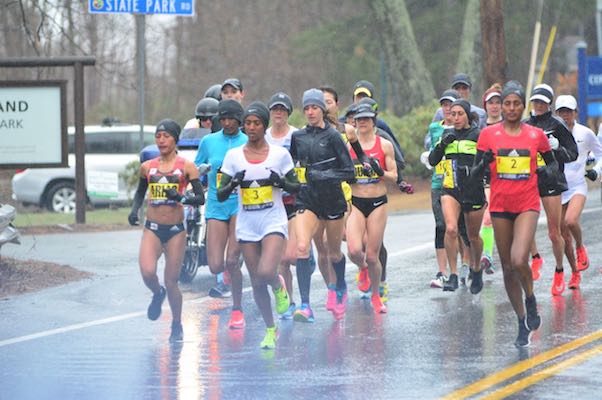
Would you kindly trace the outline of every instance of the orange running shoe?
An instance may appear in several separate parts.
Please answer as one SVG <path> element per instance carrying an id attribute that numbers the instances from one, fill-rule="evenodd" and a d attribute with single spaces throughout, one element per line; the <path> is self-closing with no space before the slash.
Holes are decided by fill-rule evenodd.
<path id="1" fill-rule="evenodd" d="M 569 281 L 569 283 L 568 285 L 569 289 L 579 289 L 579 287 L 581 279 L 580 272 L 573 272 Z"/>
<path id="2" fill-rule="evenodd" d="M 531 265 L 532 276 L 534 281 L 538 280 L 540 277 L 541 273 L 540 271 L 544 261 L 542 257 L 538 257 L 536 258 L 532 258 Z"/>
<path id="3" fill-rule="evenodd" d="M 358 282 L 357 286 L 360 291 L 365 292 L 369 291 L 371 286 L 371 283 L 367 267 L 361 267 L 358 276 Z"/>
<path id="4" fill-rule="evenodd" d="M 582 271 L 586 270 L 589 266 L 589 260 L 587 251 L 584 245 L 576 249 L 577 259 L 577 271 L 581 272 Z"/>
<path id="5" fill-rule="evenodd" d="M 565 288 L 564 275 L 564 271 L 555 271 L 553 280 L 553 284 L 551 290 L 552 295 L 557 296 L 561 296 Z"/>
<path id="6" fill-rule="evenodd" d="M 241 329 L 245 328 L 245 322 L 244 315 L 242 311 L 243 310 L 233 310 L 231 314 L 231 317 L 228 325 L 230 329 Z"/>
<path id="7" fill-rule="evenodd" d="M 380 314 L 387 313 L 387 307 L 383 304 L 381 299 L 379 295 L 374 293 L 371 297 L 371 301 L 375 312 Z"/>

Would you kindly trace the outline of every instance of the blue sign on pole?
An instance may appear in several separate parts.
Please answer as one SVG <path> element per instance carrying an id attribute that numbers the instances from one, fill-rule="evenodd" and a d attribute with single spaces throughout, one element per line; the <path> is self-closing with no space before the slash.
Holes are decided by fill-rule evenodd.
<path id="1" fill-rule="evenodd" d="M 101 14 L 114 13 L 152 14 L 172 15 L 181 16 L 194 16 L 194 0 L 89 0 L 89 12 Z"/>
<path id="2" fill-rule="evenodd" d="M 602 98 L 602 58 L 598 57 L 587 57 L 587 91 L 588 99 L 598 98 Z"/>

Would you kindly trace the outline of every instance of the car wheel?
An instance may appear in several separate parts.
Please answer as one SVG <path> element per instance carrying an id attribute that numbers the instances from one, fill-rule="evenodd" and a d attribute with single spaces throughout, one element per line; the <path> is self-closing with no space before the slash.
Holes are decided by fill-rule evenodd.
<path id="1" fill-rule="evenodd" d="M 46 206 L 50 211 L 62 213 L 74 213 L 76 204 L 76 195 L 74 183 L 66 181 L 62 181 L 54 184 L 48 189 L 46 200 Z"/>

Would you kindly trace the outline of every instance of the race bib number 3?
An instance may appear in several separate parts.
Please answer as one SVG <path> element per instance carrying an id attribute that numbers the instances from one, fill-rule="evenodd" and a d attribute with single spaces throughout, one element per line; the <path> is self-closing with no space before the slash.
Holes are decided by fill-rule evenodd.
<path id="1" fill-rule="evenodd" d="M 537 166 L 539 167 L 544 166 L 546 165 L 544 160 L 540 153 L 537 153 Z"/>
<path id="2" fill-rule="evenodd" d="M 241 192 L 243 209 L 248 211 L 261 210 L 267 208 L 273 207 L 273 190 L 272 186 L 260 186 L 258 187 L 241 188 Z"/>
<path id="3" fill-rule="evenodd" d="M 531 163 L 530 152 L 528 149 L 499 149 L 496 159 L 496 164 L 497 176 L 499 179 L 514 180 L 525 180 L 529 179 L 531 172 L 530 161 Z"/>

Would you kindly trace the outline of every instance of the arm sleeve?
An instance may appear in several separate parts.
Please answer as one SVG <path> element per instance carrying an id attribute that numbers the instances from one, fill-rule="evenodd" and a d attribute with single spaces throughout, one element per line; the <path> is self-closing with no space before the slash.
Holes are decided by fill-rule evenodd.
<path id="1" fill-rule="evenodd" d="M 222 175 L 221 179 L 220 186 L 217 190 L 217 197 L 218 201 L 223 202 L 228 199 L 234 188 L 232 184 L 232 177 L 226 173 L 222 171 Z"/>
<path id="2" fill-rule="evenodd" d="M 445 151 L 442 145 L 440 139 L 439 141 L 434 147 L 429 154 L 428 158 L 430 166 L 436 166 L 442 159 L 444 155 L 444 151 Z"/>
<path id="3" fill-rule="evenodd" d="M 199 179 L 196 178 L 189 181 L 193 189 L 194 197 L 185 196 L 185 204 L 199 205 L 203 205 L 205 203 L 205 199 L 203 187 Z"/>
<path id="4" fill-rule="evenodd" d="M 146 178 L 144 178 L 140 177 L 138 185 L 134 198 L 131 212 L 133 213 L 137 213 L 140 208 L 141 207 L 148 187 L 148 183 Z"/>
<path id="5" fill-rule="evenodd" d="M 559 162 L 568 163 L 576 160 L 578 156 L 578 150 L 577 145 L 572 134 L 562 122 L 558 122 L 558 125 L 554 133 L 559 142 L 559 146 L 558 149 L 554 150 L 554 155 Z"/>

